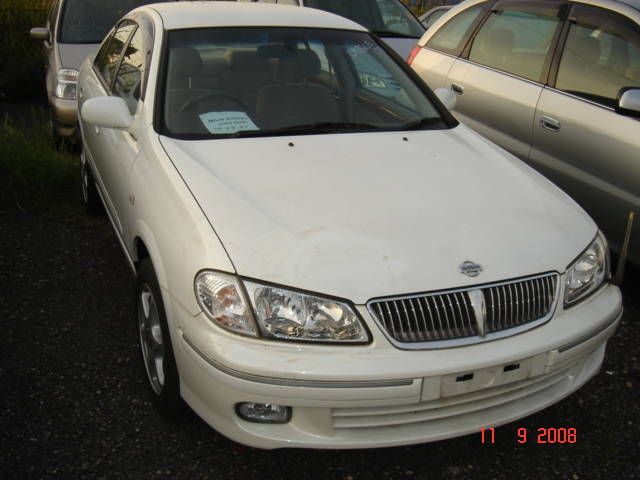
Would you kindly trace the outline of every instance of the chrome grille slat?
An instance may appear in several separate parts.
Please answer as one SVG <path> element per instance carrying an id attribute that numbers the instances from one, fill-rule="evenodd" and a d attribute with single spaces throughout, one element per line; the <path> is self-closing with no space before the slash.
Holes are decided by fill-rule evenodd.
<path id="1" fill-rule="evenodd" d="M 511 328 L 519 331 L 530 328 L 548 319 L 552 313 L 556 301 L 558 277 L 554 272 L 529 278 L 474 288 L 459 289 L 446 292 L 430 293 L 377 300 L 368 303 L 369 310 L 392 340 L 402 344 L 420 344 L 427 348 L 436 343 L 440 344 L 455 345 L 456 340 L 462 339 L 467 343 L 476 343 L 484 340 L 483 336 L 501 333 L 500 336 L 508 335 Z M 478 305 L 472 305 L 472 298 L 483 298 L 486 312 L 483 319 Z M 482 331 L 478 330 L 479 323 L 484 326 Z"/>

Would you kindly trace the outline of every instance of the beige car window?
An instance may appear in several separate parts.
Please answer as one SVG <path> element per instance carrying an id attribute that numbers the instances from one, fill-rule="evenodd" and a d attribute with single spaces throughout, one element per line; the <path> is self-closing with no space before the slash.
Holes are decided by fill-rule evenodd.
<path id="1" fill-rule="evenodd" d="M 620 89 L 630 87 L 640 87 L 640 28 L 623 16 L 597 8 L 585 8 L 576 13 L 576 21 L 571 25 L 559 67 L 556 83 L 556 88 L 611 107 L 615 107 Z"/>
<path id="2" fill-rule="evenodd" d="M 483 6 L 478 6 L 468 9 L 457 15 L 438 30 L 428 42 L 427 47 L 447 53 L 459 54 L 463 47 L 462 43 L 468 32 L 473 24 L 484 11 Z"/>
<path id="3" fill-rule="evenodd" d="M 546 59 L 555 34 L 560 25 L 558 14 L 559 7 L 555 4 L 547 5 L 525 5 L 492 12 L 475 37 L 469 56 L 469 60 L 534 81 L 540 81 L 544 68 Z"/>

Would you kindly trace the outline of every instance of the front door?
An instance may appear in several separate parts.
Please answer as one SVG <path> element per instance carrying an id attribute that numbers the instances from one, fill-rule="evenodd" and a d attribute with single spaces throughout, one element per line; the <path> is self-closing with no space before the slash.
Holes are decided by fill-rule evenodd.
<path id="1" fill-rule="evenodd" d="M 570 15 L 570 24 L 564 48 L 558 59 L 557 72 L 541 95 L 535 118 L 531 162 L 569 194 L 588 211 L 616 249 L 620 248 L 628 214 L 631 209 L 640 215 L 640 119 L 616 113 L 617 98 L 621 89 L 631 87 L 640 88 L 640 27 L 622 15 L 595 7 L 580 5 L 573 8 Z M 636 225 L 633 245 L 630 252 L 634 259 L 640 261 L 640 229 Z"/>
<path id="2" fill-rule="evenodd" d="M 523 159 L 528 158 L 529 154 L 535 109 L 542 90 L 542 86 L 552 55 L 553 46 L 561 27 L 561 2 L 548 2 L 530 1 L 518 2 L 507 0 L 496 3 L 462 56 L 455 63 L 449 74 L 447 83 L 459 97 L 455 109 L 455 114 L 461 121 L 507 150 Z"/>
<path id="3" fill-rule="evenodd" d="M 128 155 L 122 155 L 120 141 L 124 133 L 111 129 L 83 123 L 83 133 L 85 149 L 84 154 L 91 165 L 99 189 L 110 217 L 119 233 L 123 234 L 122 208 L 126 207 L 121 198 L 128 182 L 127 175 L 128 170 L 127 165 L 131 160 Z M 112 36 L 103 46 L 97 54 L 92 74 L 88 76 L 80 92 L 82 102 L 92 98 L 115 94 L 115 86 L 120 65 L 124 64 L 123 55 L 130 39 L 137 26 L 129 20 L 121 24 Z"/>

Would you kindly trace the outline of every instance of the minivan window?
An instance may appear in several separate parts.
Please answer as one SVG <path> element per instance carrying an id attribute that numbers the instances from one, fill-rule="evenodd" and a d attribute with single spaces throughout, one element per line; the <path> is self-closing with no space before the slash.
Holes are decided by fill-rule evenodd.
<path id="1" fill-rule="evenodd" d="M 421 37 L 425 30 L 421 23 L 397 0 L 351 0 L 347 1 L 341 0 L 305 0 L 305 6 L 330 12 L 345 17 L 358 23 L 377 35 L 382 37 L 387 36 L 405 36 L 415 38 Z"/>
<path id="2" fill-rule="evenodd" d="M 622 88 L 629 87 L 640 88 L 640 28 L 622 15 L 593 7 L 574 9 L 575 21 L 571 25 L 558 70 L 556 85 L 557 89 L 612 107 L 616 107 L 618 94 Z"/>
<path id="3" fill-rule="evenodd" d="M 142 5 L 154 3 L 154 0 L 65 0 L 63 6 L 59 38 L 59 43 L 85 44 L 100 43 L 108 32 L 117 22 L 123 16 L 130 11 Z"/>
<path id="4" fill-rule="evenodd" d="M 556 32 L 561 24 L 559 17 L 560 4 L 525 3 L 521 5 L 510 6 L 502 10 L 493 11 L 482 26 L 474 39 L 469 56 L 471 61 L 538 82 L 541 78 L 543 72 L 546 59 Z"/>
<path id="5" fill-rule="evenodd" d="M 482 4 L 468 9 L 460 13 L 450 20 L 435 33 L 428 42 L 426 46 L 433 49 L 456 55 L 459 55 L 463 47 L 462 43 L 474 23 L 484 11 Z"/>

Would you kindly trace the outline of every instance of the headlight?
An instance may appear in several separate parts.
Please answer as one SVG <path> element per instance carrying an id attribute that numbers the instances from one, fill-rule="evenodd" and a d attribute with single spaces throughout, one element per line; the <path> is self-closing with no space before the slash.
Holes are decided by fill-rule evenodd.
<path id="1" fill-rule="evenodd" d="M 251 310 L 245 301 L 239 281 L 235 276 L 206 270 L 199 273 L 195 279 L 195 291 L 197 300 L 205 315 L 216 324 L 232 332 L 252 336 L 257 336 L 255 324 Z"/>
<path id="2" fill-rule="evenodd" d="M 268 338 L 312 342 L 327 342 L 366 343 L 369 339 L 368 334 L 358 316 L 350 306 L 343 302 L 301 293 L 277 287 L 250 282 L 244 282 L 248 292 L 262 334 Z"/>
<path id="3" fill-rule="evenodd" d="M 602 233 L 599 233 L 593 242 L 567 269 L 565 277 L 565 293 L 564 302 L 565 306 L 569 306 L 583 299 L 597 289 L 609 276 L 609 255 L 607 243 Z"/>
<path id="4" fill-rule="evenodd" d="M 55 96 L 62 99 L 75 100 L 76 98 L 78 71 L 74 69 L 62 69 L 58 71 L 57 79 L 57 83 L 55 92 Z"/>

